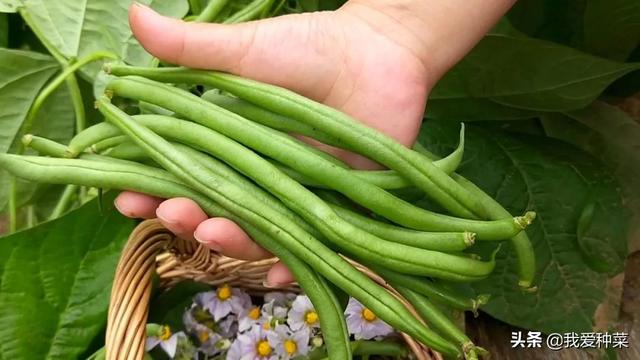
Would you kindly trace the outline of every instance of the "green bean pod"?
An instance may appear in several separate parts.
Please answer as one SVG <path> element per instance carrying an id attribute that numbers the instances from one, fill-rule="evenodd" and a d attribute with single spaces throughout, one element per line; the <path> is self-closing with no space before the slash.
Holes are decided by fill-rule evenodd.
<path id="1" fill-rule="evenodd" d="M 162 170 L 124 161 L 116 161 L 96 155 L 87 154 L 87 157 L 93 160 L 73 159 L 50 159 L 39 157 L 8 155 L 0 155 L 0 167 L 20 177 L 33 181 L 61 184 L 71 184 L 102 188 L 114 188 L 141 192 L 165 198 L 174 197 L 187 197 L 197 202 L 208 215 L 225 217 L 233 219 L 255 240 L 262 246 L 281 259 L 292 272 L 297 281 L 309 297 L 319 314 L 319 318 L 329 353 L 337 359 L 351 360 L 351 352 L 348 341 L 349 337 L 340 305 L 325 280 L 301 260 L 291 253 L 270 236 L 225 210 L 210 200 L 182 184 L 179 180 Z"/>
<path id="2" fill-rule="evenodd" d="M 33 149 L 42 155 L 57 157 L 61 157 L 65 156 L 66 152 L 66 147 L 52 140 L 40 137 L 30 134 L 26 134 L 21 139 L 23 144 L 25 148 L 29 147 Z"/>
<path id="3" fill-rule="evenodd" d="M 398 300 L 375 284 L 375 283 L 317 240 L 274 211 L 255 200 L 241 189 L 221 178 L 215 176 L 190 158 L 174 150 L 168 142 L 148 129 L 136 122 L 104 98 L 98 100 L 98 108 L 109 120 L 117 125 L 139 145 L 149 152 L 152 158 L 188 184 L 220 204 L 232 213 L 268 233 L 276 235 L 281 244 L 293 253 L 307 261 L 309 265 L 343 290 L 359 300 L 391 325 L 409 334 L 420 341 L 430 346 L 438 347 L 446 352 L 457 356 L 459 352 L 457 348 L 450 348 L 447 342 L 441 343 L 442 338 L 417 322 Z M 344 281 L 348 275 L 350 281 Z M 263 174 L 266 178 L 271 174 Z"/>
<path id="4" fill-rule="evenodd" d="M 111 64 L 107 71 L 117 76 L 136 75 L 165 82 L 198 84 L 216 87 L 269 110 L 295 119 L 320 129 L 327 134 L 341 141 L 359 153 L 397 172 L 408 179 L 446 209 L 455 215 L 468 218 L 486 218 L 486 211 L 481 203 L 466 190 L 419 153 L 405 147 L 386 135 L 369 127 L 330 107 L 313 101 L 286 89 L 224 73 L 176 68 L 154 69 Z"/>
<path id="5" fill-rule="evenodd" d="M 202 98 L 214 104 L 239 115 L 245 118 L 283 132 L 299 134 L 312 138 L 326 144 L 336 147 L 351 150 L 348 146 L 314 127 L 309 125 L 267 110 L 238 98 L 222 95 L 214 91 L 209 91 L 202 95 Z M 393 189 L 411 186 L 410 182 L 397 174 L 394 170 L 384 170 L 382 171 L 363 171 L 358 176 L 384 189 Z M 460 134 L 460 141 L 458 147 L 449 155 L 441 159 L 433 161 L 434 165 L 443 171 L 448 174 L 453 173 L 458 167 L 462 160 L 464 152 L 464 124 L 462 124 Z"/>
<path id="6" fill-rule="evenodd" d="M 95 143 L 90 147 L 90 151 L 94 153 L 101 153 L 106 150 L 113 147 L 118 145 L 128 140 L 127 136 L 123 135 L 119 135 L 121 136 L 110 137 Z"/>
<path id="7" fill-rule="evenodd" d="M 381 238 L 411 246 L 427 249 L 448 252 L 454 252 L 463 250 L 474 244 L 476 234 L 468 232 L 453 233 L 439 232 L 424 232 L 407 229 L 380 222 L 335 204 L 331 204 L 332 209 L 343 219 L 354 225 L 375 235 Z"/>
<path id="8" fill-rule="evenodd" d="M 489 295 L 483 294 L 474 299 L 467 298 L 454 293 L 447 289 L 440 286 L 429 279 L 412 276 L 398 273 L 388 269 L 370 264 L 366 264 L 379 275 L 389 282 L 408 288 L 431 299 L 454 309 L 464 311 L 471 311 L 476 314 L 479 307 L 485 304 L 489 301 Z"/>
<path id="9" fill-rule="evenodd" d="M 334 204 L 330 204 L 333 210 L 343 219 L 355 226 L 371 233 L 383 239 L 415 247 L 446 252 L 456 252 L 461 251 L 474 244 L 475 234 L 467 232 L 457 233 L 435 232 L 422 232 L 398 227 L 380 222 Z M 119 159 L 138 161 L 148 159 L 148 154 L 140 147 L 131 142 L 126 142 L 114 147 L 107 155 Z M 257 191 L 256 197 L 265 202 L 276 201 L 281 204 L 276 198 L 247 182 L 245 178 L 236 174 L 228 179 L 240 184 L 246 182 L 248 187 L 253 187 L 252 191 Z M 210 161 L 217 162 L 217 160 L 181 144 L 172 143 L 177 149 L 198 160 L 204 165 Z M 226 167 L 226 164 L 220 164 L 208 167 L 223 177 L 216 168 L 219 166 Z M 322 237 L 309 226 L 306 230 L 316 237 Z M 304 222 L 304 220 L 296 219 L 296 221 Z"/>
<path id="10" fill-rule="evenodd" d="M 317 229 L 336 246 L 355 256 L 374 260 L 383 265 L 404 273 L 433 276 L 456 281 L 472 281 L 486 277 L 496 264 L 492 261 L 485 262 L 470 258 L 412 247 L 383 240 L 344 221 L 321 199 L 298 183 L 287 177 L 269 163 L 256 154 L 232 140 L 199 125 L 170 118 L 164 118 L 172 131 L 161 135 L 169 137 L 179 133 L 191 144 L 208 151 L 237 169 L 272 193 Z M 150 154 L 152 158 L 177 176 L 184 176 L 183 180 L 202 192 L 208 191 L 219 192 L 215 187 L 220 179 L 184 154 L 178 152 L 165 140 L 152 131 L 162 121 L 160 116 L 140 116 L 135 120 L 103 98 L 97 102 L 98 108 L 110 121 L 118 126 L 138 144 Z M 178 167 L 190 171 L 186 164 L 192 164 L 199 179 L 194 179 L 177 171 Z M 185 131 L 186 125 L 202 128 L 198 131 Z M 139 123 L 149 118 L 153 119 L 148 128 Z M 174 160 L 169 160 L 167 156 L 174 156 Z M 290 224 L 300 229 L 296 224 Z"/>
<path id="11" fill-rule="evenodd" d="M 535 252 L 528 236 L 524 230 L 510 238 L 510 243 L 516 255 L 517 261 L 519 281 L 519 286 L 526 291 L 533 292 L 537 291 L 537 287 L 533 285 L 536 274 L 536 265 Z M 451 177 L 482 201 L 489 214 L 491 219 L 498 219 L 510 213 L 504 207 L 472 182 L 458 174 L 453 173 Z M 438 158 L 422 146 L 418 149 L 423 154 L 433 160 Z"/>
<path id="12" fill-rule="evenodd" d="M 408 301 L 412 304 L 416 311 L 429 326 L 444 336 L 457 344 L 462 348 L 466 360 L 477 360 L 479 354 L 485 356 L 489 353 L 484 349 L 475 345 L 464 332 L 460 329 L 436 306 L 426 297 L 409 289 L 392 283 L 391 285 Z"/>
<path id="13" fill-rule="evenodd" d="M 174 197 L 185 196 L 193 199 L 205 209 L 212 209 L 208 206 L 216 206 L 212 201 L 196 193 L 162 170 L 136 164 L 132 166 L 125 165 L 125 161 L 93 161 L 77 159 L 58 159 L 2 154 L 0 158 L 0 166 L 15 175 L 29 180 L 62 184 L 74 183 L 80 185 L 104 188 L 116 188 L 142 192 L 162 197 Z M 412 317 L 397 300 L 335 254 L 312 239 L 300 238 L 303 242 L 289 236 L 286 232 L 265 226 L 266 233 L 277 237 L 279 244 L 286 240 L 287 248 L 295 248 L 305 262 L 327 277 L 332 282 L 359 300 L 387 322 L 401 331 L 405 331 L 427 345 L 446 354 L 457 356 L 460 352 L 447 341 L 423 327 L 417 325 Z M 236 221 L 255 237 L 246 226 L 248 217 L 240 216 L 228 212 L 221 215 Z M 253 238 L 266 248 L 269 248 L 259 236 Z M 274 255 L 281 256 L 278 252 L 274 251 Z"/>
<path id="14" fill-rule="evenodd" d="M 108 85 L 108 89 L 121 96 L 151 102 L 181 114 L 277 160 L 318 181 L 343 193 L 353 200 L 381 215 L 403 226 L 419 230 L 432 231 L 470 231 L 476 233 L 478 240 L 500 240 L 508 238 L 518 233 L 529 224 L 535 215 L 531 212 L 522 217 L 510 218 L 492 221 L 483 221 L 462 219 L 427 211 L 400 199 L 372 184 L 350 175 L 349 170 L 336 166 L 305 151 L 308 147 L 294 141 L 287 135 L 248 120 L 213 105 L 185 91 L 146 79 L 137 77 L 127 77 L 113 79 Z"/>

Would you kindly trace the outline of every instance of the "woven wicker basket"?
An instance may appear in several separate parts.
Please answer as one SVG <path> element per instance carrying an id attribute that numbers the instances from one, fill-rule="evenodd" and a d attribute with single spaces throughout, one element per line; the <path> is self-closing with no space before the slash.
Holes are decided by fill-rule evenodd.
<path id="1" fill-rule="evenodd" d="M 264 287 L 263 283 L 267 270 L 278 260 L 274 258 L 258 261 L 243 261 L 222 256 L 194 241 L 188 241 L 175 237 L 156 220 L 146 220 L 138 225 L 131 234 L 119 260 L 111 294 L 105 345 L 107 360 L 142 360 L 144 356 L 145 332 L 154 270 L 161 279 L 161 287 L 168 289 L 180 281 L 189 280 L 215 285 L 227 284 L 244 289 L 252 294 L 258 294 L 274 290 Z M 442 355 L 425 347 L 406 335 L 401 334 L 417 360 L 442 359 Z M 379 277 L 359 264 L 352 262 L 358 268 L 397 297 L 415 314 L 414 310 L 395 290 L 391 288 Z M 293 285 L 281 290 L 298 292 L 301 290 Z"/>

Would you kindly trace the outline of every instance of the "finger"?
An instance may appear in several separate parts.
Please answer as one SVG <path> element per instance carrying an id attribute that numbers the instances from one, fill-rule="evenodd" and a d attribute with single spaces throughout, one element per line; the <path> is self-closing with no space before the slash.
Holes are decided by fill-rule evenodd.
<path id="1" fill-rule="evenodd" d="M 172 63 L 190 67 L 199 68 L 215 69 L 225 71 L 231 71 L 246 51 L 251 41 L 254 26 L 245 24 L 231 25 L 196 23 L 188 22 L 163 16 L 151 9 L 139 3 L 133 3 L 129 10 L 129 20 L 132 31 L 136 38 L 146 50 L 157 57 Z"/>
<path id="2" fill-rule="evenodd" d="M 326 80 L 337 76 L 337 69 L 334 64 L 340 61 L 336 47 L 326 45 L 335 42 L 330 39 L 323 42 L 321 46 L 309 39 L 318 35 L 310 14 L 288 15 L 275 18 L 230 25 L 186 22 L 162 16 L 151 9 L 139 4 L 133 4 L 129 11 L 129 22 L 135 37 L 148 52 L 161 59 L 187 67 L 224 71 L 267 83 L 285 87 L 311 98 L 319 99 L 330 90 L 331 82 Z M 307 56 L 311 52 L 316 56 Z M 281 69 L 288 69 L 286 73 Z"/>
<path id="3" fill-rule="evenodd" d="M 266 278 L 266 286 L 269 287 L 276 288 L 285 286 L 289 285 L 295 281 L 293 274 L 289 270 L 284 263 L 280 262 L 275 263 L 272 267 L 268 272 Z"/>
<path id="4" fill-rule="evenodd" d="M 258 260 L 271 257 L 271 254 L 256 243 L 234 222 L 225 218 L 210 218 L 198 225 L 194 233 L 195 239 L 212 249 L 226 256 L 238 259 L 247 260 Z"/>
<path id="5" fill-rule="evenodd" d="M 122 191 L 113 202 L 117 210 L 125 216 L 132 218 L 139 218 L 148 219 L 156 217 L 155 213 L 157 208 L 163 200 L 159 198 L 144 194 L 128 191 Z"/>
<path id="6" fill-rule="evenodd" d="M 186 198 L 172 198 L 161 203 L 158 207 L 156 211 L 157 216 L 165 227 L 178 236 L 185 239 L 194 239 L 193 234 L 195 230 L 201 222 L 205 221 L 208 217 L 200 207 L 193 200 Z"/>

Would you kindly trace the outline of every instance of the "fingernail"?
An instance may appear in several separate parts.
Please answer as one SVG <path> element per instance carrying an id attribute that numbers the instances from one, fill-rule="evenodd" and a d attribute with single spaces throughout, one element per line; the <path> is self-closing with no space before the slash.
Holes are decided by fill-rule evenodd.
<path id="1" fill-rule="evenodd" d="M 172 227 L 172 231 L 180 233 L 184 232 L 182 226 L 180 222 L 171 218 L 171 215 L 165 214 L 166 210 L 164 210 L 162 206 L 159 206 L 156 211 L 156 215 L 163 223 L 167 224 Z"/>
<path id="2" fill-rule="evenodd" d="M 116 198 L 113 203 L 114 203 L 114 207 L 123 215 L 130 218 L 135 218 L 135 214 L 134 214 L 130 212 L 123 211 L 118 204 L 117 198 Z"/>
<path id="3" fill-rule="evenodd" d="M 198 231 L 196 230 L 193 235 L 195 239 L 199 242 L 203 244 L 212 250 L 216 251 L 217 252 L 221 252 L 222 248 L 219 243 L 215 242 L 217 241 L 212 241 L 204 239 L 203 237 L 198 235 Z"/>

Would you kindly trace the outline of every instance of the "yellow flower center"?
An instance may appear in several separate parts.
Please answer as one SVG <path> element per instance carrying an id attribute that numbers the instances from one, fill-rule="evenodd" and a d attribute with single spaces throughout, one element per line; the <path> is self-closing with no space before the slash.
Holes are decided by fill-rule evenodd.
<path id="1" fill-rule="evenodd" d="M 203 332 L 200 332 L 198 337 L 199 337 L 200 342 L 204 344 L 205 343 L 209 340 L 210 337 L 209 332 L 205 331 L 201 331 Z"/>
<path id="2" fill-rule="evenodd" d="M 163 326 L 159 335 L 159 339 L 162 341 L 165 341 L 169 339 L 172 335 L 171 331 L 169 327 L 170 326 Z"/>
<path id="3" fill-rule="evenodd" d="M 250 319 L 254 320 L 258 320 L 260 316 L 261 312 L 259 307 L 254 307 L 249 311 L 248 315 Z"/>
<path id="4" fill-rule="evenodd" d="M 308 311 L 305 315 L 304 320 L 307 325 L 312 325 L 317 323 L 318 321 L 318 314 L 314 311 Z"/>
<path id="5" fill-rule="evenodd" d="M 284 343 L 284 348 L 287 353 L 287 354 L 292 355 L 297 351 L 297 343 L 294 341 L 290 339 L 287 339 Z"/>
<path id="6" fill-rule="evenodd" d="M 262 340 L 257 343 L 256 348 L 258 355 L 263 356 L 265 357 L 270 355 L 272 353 L 272 349 L 268 341 L 266 340 Z"/>
<path id="7" fill-rule="evenodd" d="M 372 311 L 367 308 L 363 308 L 362 312 L 362 316 L 366 321 L 371 322 L 375 321 L 377 318 L 377 317 Z"/>
<path id="8" fill-rule="evenodd" d="M 263 325 L 263 329 L 268 330 L 272 329 L 271 328 L 271 325 L 269 321 L 265 322 Z"/>
<path id="9" fill-rule="evenodd" d="M 228 285 L 224 285 L 218 289 L 217 292 L 217 296 L 220 301 L 225 301 L 231 298 L 232 294 L 231 289 Z"/>

